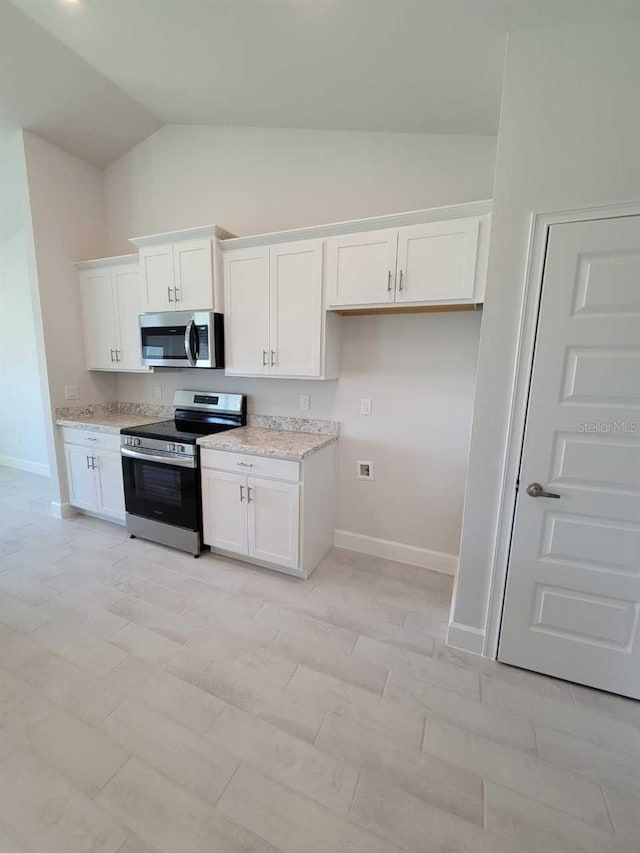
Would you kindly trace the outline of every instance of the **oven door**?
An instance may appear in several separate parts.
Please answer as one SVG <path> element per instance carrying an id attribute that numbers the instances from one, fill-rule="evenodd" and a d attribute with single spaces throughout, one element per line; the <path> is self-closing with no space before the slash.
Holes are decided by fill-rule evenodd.
<path id="1" fill-rule="evenodd" d="M 199 494 L 200 490 L 199 475 L 196 457 L 186 458 L 163 457 L 157 452 L 132 449 L 121 447 L 126 511 L 131 514 L 191 530 L 197 531 L 201 528 L 200 519 L 201 515 Z"/>
<path id="2" fill-rule="evenodd" d="M 224 365 L 217 363 L 218 348 L 215 333 L 220 321 L 215 322 L 220 315 L 216 315 L 212 312 L 168 312 L 170 313 L 141 315 L 139 319 L 141 342 L 141 360 L 143 365 L 162 367 L 219 367 Z"/>

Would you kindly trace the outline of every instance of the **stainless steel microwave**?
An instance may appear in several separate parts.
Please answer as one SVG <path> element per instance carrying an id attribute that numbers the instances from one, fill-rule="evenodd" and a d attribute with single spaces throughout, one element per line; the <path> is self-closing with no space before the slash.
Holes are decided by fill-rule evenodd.
<path id="1" fill-rule="evenodd" d="M 157 367 L 175 367 L 224 368 L 224 331 L 222 314 L 208 311 L 182 311 L 140 315 L 141 357 L 143 365 Z"/>

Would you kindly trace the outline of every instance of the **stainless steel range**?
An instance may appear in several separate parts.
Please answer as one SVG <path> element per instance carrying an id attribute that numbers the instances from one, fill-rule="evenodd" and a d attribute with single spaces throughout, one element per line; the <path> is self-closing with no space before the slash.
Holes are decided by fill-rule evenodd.
<path id="1" fill-rule="evenodd" d="M 176 391 L 174 395 L 174 419 L 121 430 L 121 450 L 123 470 L 127 529 L 131 535 L 178 548 L 198 556 L 202 549 L 202 526 L 199 451 L 196 441 L 201 436 L 246 425 L 246 399 L 245 395 L 195 391 Z"/>

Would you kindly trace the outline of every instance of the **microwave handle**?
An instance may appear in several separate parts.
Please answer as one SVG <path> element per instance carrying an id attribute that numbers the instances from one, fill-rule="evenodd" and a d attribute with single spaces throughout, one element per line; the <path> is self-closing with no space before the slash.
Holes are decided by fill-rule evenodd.
<path id="1" fill-rule="evenodd" d="M 195 323 L 192 317 L 187 324 L 185 331 L 185 335 L 184 342 L 186 355 L 190 366 L 194 367 L 196 366 L 197 354 L 192 350 L 191 343 L 192 336 Z"/>

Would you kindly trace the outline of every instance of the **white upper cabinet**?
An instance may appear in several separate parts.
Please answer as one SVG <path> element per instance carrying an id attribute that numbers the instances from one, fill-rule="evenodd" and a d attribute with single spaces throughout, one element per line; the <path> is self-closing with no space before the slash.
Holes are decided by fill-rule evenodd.
<path id="1" fill-rule="evenodd" d="M 147 246 L 140 250 L 141 268 L 145 283 L 146 301 L 145 309 L 146 313 L 187 310 L 214 310 L 213 258 L 213 245 L 211 239 L 203 238 L 170 245 Z"/>
<path id="2" fill-rule="evenodd" d="M 130 240 L 140 251 L 140 267 L 145 289 L 145 313 L 155 313 L 186 310 L 214 310 L 222 313 L 222 287 L 218 245 L 218 239 L 231 237 L 231 233 L 214 225 L 188 230 L 136 238 Z"/>
<path id="3" fill-rule="evenodd" d="M 107 268 L 80 271 L 80 281 L 86 364 L 88 369 L 115 369 L 116 350 L 119 344 L 113 288 L 112 270 Z"/>
<path id="4" fill-rule="evenodd" d="M 224 251 L 225 330 L 226 372 L 233 375 L 263 375 L 285 377 L 329 378 L 335 368 L 331 359 L 326 357 L 328 348 L 334 349 L 333 338 L 324 321 L 322 299 L 323 246 L 321 239 Z"/>
<path id="5" fill-rule="evenodd" d="M 427 223 L 398 229 L 398 242 L 396 302 L 428 302 L 473 299 L 479 228 L 479 217 L 467 217 L 448 221 Z"/>
<path id="6" fill-rule="evenodd" d="M 144 288 L 137 264 L 133 265 L 113 268 L 112 275 L 115 309 L 116 307 L 119 338 L 119 344 L 117 356 L 117 370 L 142 370 L 148 373 L 148 368 L 144 368 L 141 363 L 141 352 L 140 331 L 138 318 L 145 310 Z"/>
<path id="7" fill-rule="evenodd" d="M 385 305 L 411 307 L 483 303 L 484 297 L 491 214 L 491 202 L 475 202 L 469 204 L 377 218 L 373 221 L 396 226 L 375 230 L 357 231 L 355 223 L 340 224 L 340 231 L 348 226 L 350 233 L 326 237 L 326 308 L 331 309 L 358 309 Z"/>
<path id="8" fill-rule="evenodd" d="M 173 245 L 158 245 L 144 248 L 140 250 L 140 269 L 143 281 L 145 298 L 145 313 L 158 312 L 174 310 L 175 296 L 174 288 L 175 284 L 173 249 Z"/>
<path id="9" fill-rule="evenodd" d="M 344 306 L 367 304 L 385 304 L 394 301 L 394 294 L 397 247 L 397 229 L 374 230 L 330 238 L 327 242 L 327 268 L 326 272 L 328 304 Z"/>
<path id="10" fill-rule="evenodd" d="M 317 240 L 278 245 L 270 247 L 270 323 L 269 366 L 270 374 L 276 376 L 319 376 L 321 372 L 322 326 L 322 241 Z"/>
<path id="11" fill-rule="evenodd" d="M 225 352 L 226 373 L 238 375 L 264 375 L 269 373 L 269 247 L 224 252 Z"/>
<path id="12" fill-rule="evenodd" d="M 213 257 L 214 245 L 211 240 L 205 238 L 187 241 L 174 245 L 173 250 L 174 257 L 175 295 L 176 310 L 201 310 L 205 308 L 214 308 L 213 289 Z"/>
<path id="13" fill-rule="evenodd" d="M 145 300 L 143 287 L 136 256 L 131 255 L 78 263 L 83 319 L 86 365 L 91 370 L 135 371 L 149 372 L 148 368 L 142 366 L 138 317 L 144 312 Z"/>

